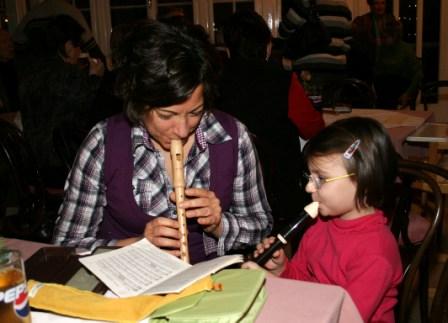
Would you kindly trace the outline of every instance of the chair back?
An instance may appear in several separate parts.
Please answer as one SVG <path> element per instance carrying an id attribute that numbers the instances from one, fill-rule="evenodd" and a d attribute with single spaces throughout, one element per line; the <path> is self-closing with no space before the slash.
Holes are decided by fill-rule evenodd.
<path id="1" fill-rule="evenodd" d="M 348 78 L 340 82 L 336 83 L 336 84 L 325 89 L 325 96 L 329 98 L 327 101 L 330 107 L 345 106 L 352 108 L 375 108 L 375 94 L 373 89 L 370 85 L 363 81 L 355 78 Z"/>
<path id="2" fill-rule="evenodd" d="M 29 145 L 24 138 L 22 132 L 12 124 L 4 120 L 0 120 L 0 178 L 5 190 L 2 202 L 3 206 L 0 210 L 4 214 L 0 214 L 1 218 L 1 234 L 11 237 L 24 238 L 31 238 L 40 227 L 43 221 L 45 212 L 45 188 L 38 169 L 35 163 L 36 160 Z"/>
<path id="3" fill-rule="evenodd" d="M 79 148 L 82 142 L 87 134 L 87 131 L 83 129 L 80 129 L 70 125 L 61 125 L 55 127 L 53 131 L 53 145 L 56 153 L 62 162 L 66 169 L 68 174 L 70 170 Z"/>
<path id="4" fill-rule="evenodd" d="M 432 102 L 436 102 L 438 97 L 438 92 L 439 88 L 444 87 L 448 87 L 448 80 L 439 80 L 437 81 L 425 83 L 422 87 L 421 92 L 421 102 L 422 102 L 424 106 L 424 110 L 427 111 L 428 109 L 428 104 Z"/>
<path id="5" fill-rule="evenodd" d="M 404 272 L 399 297 L 399 302 L 396 309 L 397 317 L 397 322 L 408 322 L 413 305 L 417 295 L 420 305 L 421 322 L 427 322 L 428 318 L 428 300 L 429 266 L 430 257 L 434 240 L 442 218 L 443 202 L 441 191 L 433 176 L 423 170 L 423 163 L 403 160 L 399 164 L 399 177 L 400 183 L 397 184 L 397 197 L 395 207 L 391 221 L 391 230 L 400 242 L 400 251 L 402 258 Z M 417 241 L 413 241 L 409 235 L 409 228 L 410 218 L 413 213 L 423 217 L 428 225 L 423 238 Z M 422 183 L 428 187 L 428 195 L 423 199 L 420 190 L 413 188 L 413 184 L 417 182 Z"/>
<path id="6" fill-rule="evenodd" d="M 444 323 L 448 322 L 448 305 L 447 307 L 448 301 L 448 259 L 446 259 L 439 280 L 433 300 L 431 309 L 431 313 L 430 322 L 433 323 Z"/>

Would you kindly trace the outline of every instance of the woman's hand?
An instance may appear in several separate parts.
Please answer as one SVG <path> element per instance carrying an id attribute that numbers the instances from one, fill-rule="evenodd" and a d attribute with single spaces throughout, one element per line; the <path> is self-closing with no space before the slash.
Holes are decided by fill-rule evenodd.
<path id="1" fill-rule="evenodd" d="M 180 240 L 179 225 L 177 220 L 164 217 L 157 217 L 151 221 L 147 223 L 143 234 L 145 238 L 149 240 L 153 244 L 158 247 L 167 251 L 172 254 L 176 256 L 180 256 Z"/>
<path id="2" fill-rule="evenodd" d="M 221 209 L 220 202 L 214 193 L 214 192 L 199 188 L 187 188 L 185 191 L 185 195 L 188 199 L 180 203 L 178 207 L 185 208 L 186 218 L 197 218 L 198 223 L 202 226 L 205 232 L 213 234 L 217 239 L 222 235 Z M 170 197 L 173 202 L 175 202 L 175 195 L 173 192 Z"/>
<path id="3" fill-rule="evenodd" d="M 175 256 L 180 257 L 180 237 L 178 221 L 169 218 L 161 217 L 156 217 L 151 221 L 146 224 L 144 232 L 142 237 L 137 237 L 119 240 L 117 241 L 116 246 L 125 246 L 133 243 L 143 238 L 145 238 L 151 242 L 154 245 Z"/>
<path id="4" fill-rule="evenodd" d="M 284 270 L 286 263 L 286 254 L 282 248 L 273 253 L 272 257 L 265 263 L 264 268 L 274 275 L 279 276 Z M 253 257 L 256 258 L 271 246 L 275 239 L 274 237 L 270 237 L 265 239 L 260 243 L 256 247 L 255 251 L 253 253 Z M 253 269 L 261 268 L 255 263 L 253 262 L 247 262 L 242 265 L 242 268 Z"/>

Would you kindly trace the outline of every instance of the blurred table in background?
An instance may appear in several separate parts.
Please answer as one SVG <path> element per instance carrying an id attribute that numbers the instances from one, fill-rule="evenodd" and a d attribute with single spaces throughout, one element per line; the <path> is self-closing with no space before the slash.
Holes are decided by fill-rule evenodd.
<path id="1" fill-rule="evenodd" d="M 358 117 L 370 117 L 380 122 L 388 131 L 397 152 L 404 157 L 408 157 L 411 153 L 412 147 L 409 148 L 404 145 L 408 136 L 425 123 L 432 120 L 434 114 L 430 111 L 393 110 L 371 109 L 352 109 L 351 112 L 345 113 L 337 113 L 329 111 L 324 111 L 323 115 L 326 126 L 338 120 L 357 116 Z"/>

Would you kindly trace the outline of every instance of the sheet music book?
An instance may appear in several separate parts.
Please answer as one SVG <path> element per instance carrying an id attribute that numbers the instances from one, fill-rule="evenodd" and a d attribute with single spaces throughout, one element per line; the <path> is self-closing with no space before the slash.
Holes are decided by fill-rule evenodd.
<path id="1" fill-rule="evenodd" d="M 135 243 L 106 253 L 84 257 L 79 259 L 82 264 L 86 267 L 106 285 L 113 292 L 120 297 L 129 297 L 144 294 L 154 294 L 177 293 L 198 280 L 206 276 L 226 267 L 243 261 L 242 255 L 231 255 L 219 257 L 211 260 L 198 263 L 193 266 L 151 244 L 147 239 L 143 239 Z"/>

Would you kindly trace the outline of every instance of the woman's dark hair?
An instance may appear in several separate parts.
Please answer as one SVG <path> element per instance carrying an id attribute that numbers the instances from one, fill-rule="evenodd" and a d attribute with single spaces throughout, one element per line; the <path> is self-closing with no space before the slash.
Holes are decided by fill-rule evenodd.
<path id="1" fill-rule="evenodd" d="M 210 56 L 210 44 L 188 32 L 188 29 L 174 26 L 151 20 L 135 24 L 133 30 L 128 34 L 114 53 L 114 59 L 117 63 L 117 71 L 116 92 L 124 101 L 126 114 L 131 122 L 138 123 L 146 111 L 156 108 L 169 106 L 181 103 L 187 100 L 198 86 L 202 84 L 204 92 L 204 109 L 211 109 L 215 95 L 215 81 Z"/>
<path id="2" fill-rule="evenodd" d="M 326 156 L 332 154 L 343 154 L 356 140 L 360 139 L 360 145 L 351 158 L 347 159 L 343 158 L 344 163 L 348 173 L 353 173 L 356 175 L 350 179 L 357 182 L 356 203 L 358 208 L 361 207 L 371 206 L 377 208 L 381 208 L 386 204 L 387 200 L 392 194 L 397 172 L 397 155 L 390 138 L 386 130 L 380 123 L 373 119 L 361 117 L 351 117 L 353 118 L 344 119 L 337 121 L 325 128 L 308 142 L 304 148 L 304 156 L 307 163 L 312 162 L 313 158 Z"/>
<path id="3" fill-rule="evenodd" d="M 28 41 L 27 47 L 34 52 L 34 56 L 40 56 L 44 57 L 58 55 L 66 57 L 65 46 L 66 42 L 71 41 L 73 45 L 78 47 L 81 46 L 81 39 L 82 35 L 85 31 L 79 23 L 71 17 L 67 15 L 60 15 L 47 18 L 35 19 L 26 24 L 25 31 Z"/>
<path id="4" fill-rule="evenodd" d="M 223 31 L 224 42 L 229 51 L 232 58 L 242 58 L 248 60 L 266 60 L 267 54 L 267 46 L 271 40 L 272 36 L 269 27 L 261 16 L 253 10 L 240 10 L 231 16 L 224 26 Z"/>

